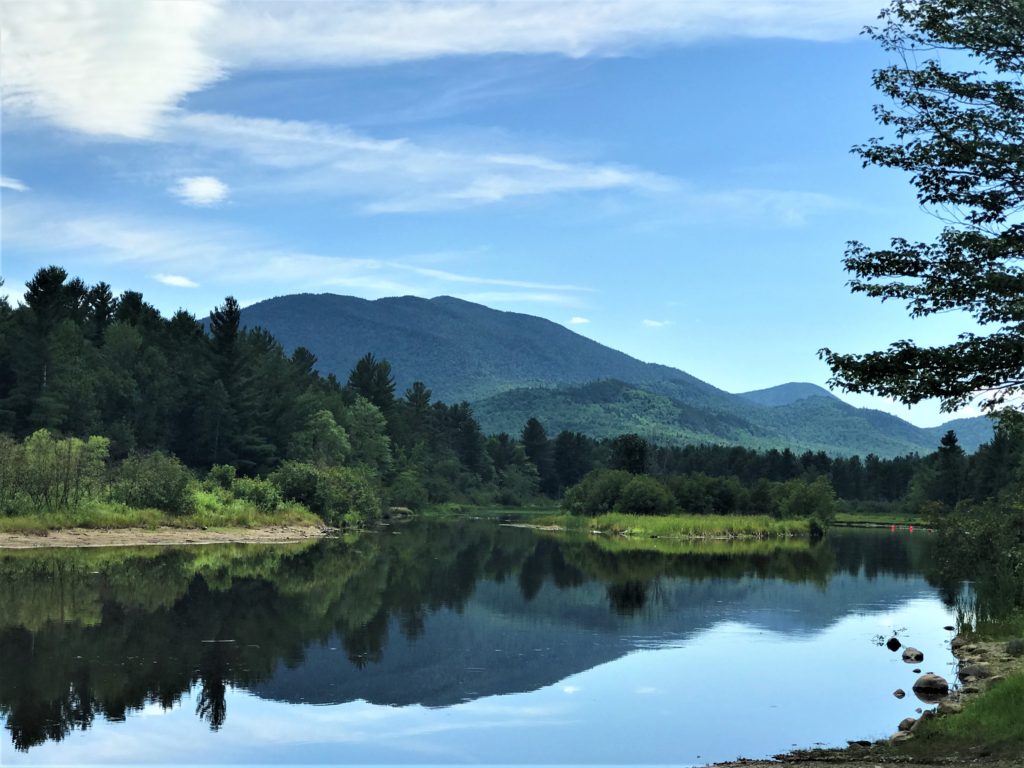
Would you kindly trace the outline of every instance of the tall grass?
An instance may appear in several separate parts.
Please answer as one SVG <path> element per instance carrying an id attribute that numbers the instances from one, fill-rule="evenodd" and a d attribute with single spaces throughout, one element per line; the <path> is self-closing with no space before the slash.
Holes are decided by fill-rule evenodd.
<path id="1" fill-rule="evenodd" d="M 808 536 L 810 532 L 809 520 L 803 519 L 777 519 L 764 515 L 755 516 L 737 515 L 683 515 L 649 516 L 631 515 L 613 512 L 595 517 L 584 517 L 568 515 L 552 515 L 540 517 L 533 521 L 541 524 L 560 525 L 571 531 L 593 531 L 630 536 L 699 539 L 758 538 Z"/>
<path id="2" fill-rule="evenodd" d="M 87 502 L 77 509 L 51 512 L 43 511 L 0 518 L 0 532 L 13 533 L 44 533 L 50 530 L 74 528 L 103 529 L 136 528 L 153 529 L 164 526 L 179 528 L 253 528 L 284 525 L 320 525 L 322 520 L 300 504 L 285 502 L 272 512 L 261 511 L 251 502 L 197 489 L 194 493 L 195 511 L 185 515 L 171 515 L 155 509 L 137 509 L 115 502 Z"/>
<path id="3" fill-rule="evenodd" d="M 1024 672 L 1017 672 L 994 686 L 982 696 L 968 703 L 960 714 L 949 717 L 934 718 L 920 725 L 915 731 L 915 739 L 901 746 L 903 751 L 921 755 L 949 757 L 979 745 L 992 754 L 1020 759 L 1024 752 L 1024 727 L 1020 718 L 1024 712 Z"/>

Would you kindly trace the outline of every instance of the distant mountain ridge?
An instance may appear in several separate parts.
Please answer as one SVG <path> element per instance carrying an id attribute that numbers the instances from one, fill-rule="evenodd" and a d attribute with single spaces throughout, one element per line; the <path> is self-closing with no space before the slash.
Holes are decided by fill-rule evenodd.
<path id="1" fill-rule="evenodd" d="M 369 300 L 332 294 L 298 294 L 261 301 L 242 310 L 243 325 L 268 329 L 289 351 L 302 345 L 316 354 L 320 371 L 345 379 L 359 357 L 370 352 L 391 362 L 399 393 L 417 379 L 426 382 L 437 400 L 471 402 L 486 432 L 518 432 L 527 418 L 537 416 L 552 433 L 568 428 L 601 437 L 633 431 L 663 443 L 713 442 L 761 448 L 781 447 L 886 456 L 934 450 L 947 425 L 925 430 L 884 412 L 854 408 L 817 385 L 794 382 L 754 392 L 730 394 L 683 371 L 663 365 L 642 362 L 545 319 L 521 313 L 505 312 L 451 297 L 425 299 L 411 296 Z M 955 422 L 964 448 L 972 450 L 991 436 L 991 423 L 972 419 Z"/>
<path id="2" fill-rule="evenodd" d="M 815 384 L 798 382 L 791 382 L 764 389 L 741 393 L 737 396 L 758 404 L 771 407 L 787 405 L 813 397 L 823 397 L 839 400 L 836 396 L 828 390 Z"/>

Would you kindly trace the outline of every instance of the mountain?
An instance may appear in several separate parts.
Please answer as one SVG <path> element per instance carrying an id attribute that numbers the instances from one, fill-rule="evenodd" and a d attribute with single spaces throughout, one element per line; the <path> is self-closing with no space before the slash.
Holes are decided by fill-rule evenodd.
<path id="1" fill-rule="evenodd" d="M 787 405 L 813 397 L 824 397 L 839 400 L 831 392 L 815 384 L 796 382 L 792 382 L 764 389 L 737 394 L 738 396 L 760 405 L 772 407 Z"/>
<path id="2" fill-rule="evenodd" d="M 611 378 L 647 385 L 664 385 L 690 403 L 727 402 L 732 396 L 681 371 L 665 366 L 646 363 L 593 341 L 546 319 L 519 313 L 496 311 L 485 306 L 449 297 L 426 299 L 411 296 L 373 300 L 330 294 L 298 294 L 262 301 L 243 309 L 243 324 L 266 328 L 289 350 L 302 344 L 318 355 L 320 372 L 332 372 L 344 379 L 359 358 L 369 351 L 391 362 L 399 392 L 418 379 L 428 384 L 436 398 L 449 402 L 472 401 L 516 387 L 549 386 Z"/>
<path id="3" fill-rule="evenodd" d="M 675 368 L 641 361 L 582 336 L 558 324 L 532 315 L 501 311 L 450 297 L 427 299 L 409 296 L 371 300 L 331 294 L 298 294 L 261 301 L 242 310 L 243 325 L 268 329 L 289 351 L 303 345 L 317 356 L 319 370 L 345 379 L 357 360 L 368 351 L 391 362 L 399 393 L 416 380 L 425 381 L 438 401 L 470 401 L 485 431 L 517 433 L 528 418 L 536 415 L 552 434 L 567 428 L 602 438 L 632 431 L 662 443 L 709 442 L 763 448 L 788 446 L 796 450 L 823 450 L 833 454 L 872 453 L 882 456 L 933 451 L 945 430 L 955 428 L 966 451 L 971 451 L 991 436 L 991 422 L 971 418 L 925 430 L 884 412 L 852 407 L 817 385 L 795 382 L 743 394 L 730 394 Z"/>

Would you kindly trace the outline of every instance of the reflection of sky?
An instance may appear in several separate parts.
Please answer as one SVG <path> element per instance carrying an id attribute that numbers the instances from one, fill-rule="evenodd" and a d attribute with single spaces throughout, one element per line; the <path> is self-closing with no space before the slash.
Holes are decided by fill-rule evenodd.
<path id="1" fill-rule="evenodd" d="M 936 598 L 910 598 L 881 614 L 865 605 L 816 633 L 785 635 L 728 620 L 666 647 L 637 651 L 532 692 L 488 697 L 445 708 L 374 706 L 361 701 L 329 706 L 293 705 L 264 700 L 240 690 L 228 691 L 228 721 L 214 734 L 194 713 L 194 695 L 166 714 L 154 706 L 120 724 L 98 720 L 90 731 L 73 733 L 62 743 L 46 743 L 25 754 L 3 744 L 3 764 L 238 763 L 251 764 L 382 763 L 654 763 L 697 764 L 740 756 L 757 757 L 812 743 L 843 744 L 848 739 L 884 737 L 919 705 L 912 694 L 901 701 L 891 695 L 898 686 L 909 691 L 916 677 L 897 655 L 871 642 L 875 636 L 901 629 L 901 638 L 925 652 L 924 669 L 950 677 L 953 659 L 946 644 L 951 614 Z"/>

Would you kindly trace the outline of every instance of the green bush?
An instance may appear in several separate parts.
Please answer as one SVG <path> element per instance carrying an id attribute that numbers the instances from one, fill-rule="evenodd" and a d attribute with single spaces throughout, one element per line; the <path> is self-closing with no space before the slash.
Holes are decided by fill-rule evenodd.
<path id="1" fill-rule="evenodd" d="M 111 489 L 111 498 L 133 508 L 154 508 L 176 516 L 193 512 L 194 503 L 191 487 L 194 479 L 188 469 L 175 457 L 159 452 L 129 456 L 121 465 Z"/>
<path id="2" fill-rule="evenodd" d="M 316 500 L 317 487 L 320 470 L 312 464 L 295 461 L 285 461 L 280 467 L 269 476 L 269 480 L 277 487 L 284 498 L 290 501 L 298 502 L 316 511 L 314 507 Z"/>
<path id="3" fill-rule="evenodd" d="M 301 462 L 287 461 L 269 477 L 271 483 L 278 488 L 284 498 L 304 504 L 331 525 L 351 524 L 377 518 L 382 513 L 383 503 L 371 471 L 362 468 L 338 467 L 320 467 Z"/>
<path id="4" fill-rule="evenodd" d="M 280 505 L 282 501 L 282 494 L 272 482 L 257 478 L 235 478 L 230 488 L 235 497 L 253 504 L 261 511 L 267 513 L 275 511 Z"/>
<path id="5" fill-rule="evenodd" d="M 563 501 L 563 508 L 575 515 L 598 515 L 613 511 L 616 507 L 623 489 L 635 476 L 626 471 L 620 470 L 597 469 L 587 474 L 580 483 L 568 490 Z"/>
<path id="6" fill-rule="evenodd" d="M 316 493 L 313 508 L 328 523 L 333 525 L 358 523 L 378 518 L 382 511 L 382 501 L 373 480 L 373 476 L 368 470 L 345 467 L 332 467 L 321 470 L 317 482 Z"/>
<path id="7" fill-rule="evenodd" d="M 231 489 L 236 477 L 236 469 L 234 466 L 221 464 L 212 466 L 206 477 L 205 486 L 209 489 L 219 488 L 227 490 Z"/>
<path id="8" fill-rule="evenodd" d="M 428 493 L 416 472 L 407 470 L 398 474 L 388 491 L 390 501 L 393 506 L 406 507 L 413 510 L 420 510 L 428 504 Z"/>
<path id="9" fill-rule="evenodd" d="M 623 514 L 644 515 L 669 515 L 675 511 L 675 500 L 671 492 L 659 481 L 649 476 L 637 475 L 624 486 L 618 499 L 617 510 Z"/>

